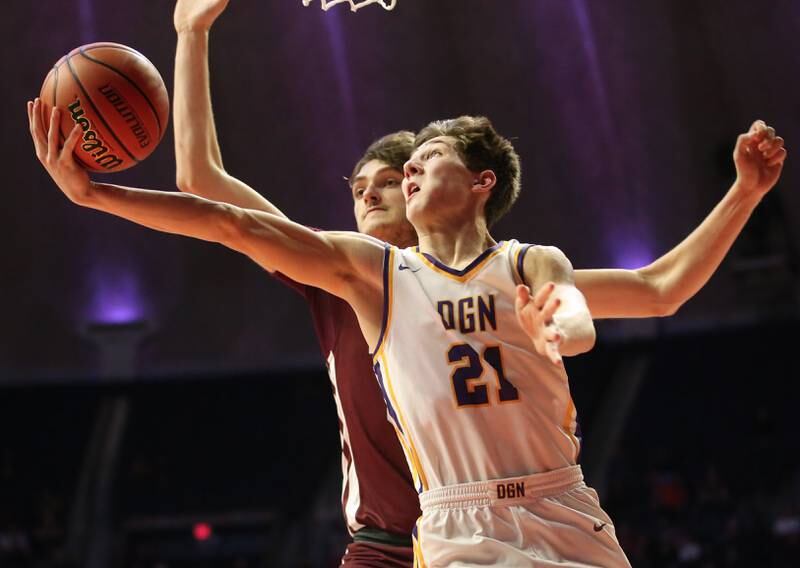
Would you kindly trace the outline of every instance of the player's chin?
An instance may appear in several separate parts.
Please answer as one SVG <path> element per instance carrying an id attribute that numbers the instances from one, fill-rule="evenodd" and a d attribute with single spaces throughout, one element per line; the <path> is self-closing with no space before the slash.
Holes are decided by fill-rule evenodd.
<path id="1" fill-rule="evenodd" d="M 368 217 L 360 222 L 358 226 L 360 232 L 382 240 L 386 240 L 386 236 L 392 225 L 384 220 L 372 219 Z"/>
<path id="2" fill-rule="evenodd" d="M 424 211 L 419 210 L 415 211 L 408 211 L 407 218 L 409 223 L 415 228 L 428 226 L 433 223 L 433 225 L 437 223 L 435 215 L 430 215 Z"/>
<path id="3" fill-rule="evenodd" d="M 402 224 L 406 221 L 405 217 L 399 218 L 384 211 L 380 211 L 367 215 L 359 224 L 359 231 L 381 239 L 385 240 L 388 235 L 395 233 Z"/>

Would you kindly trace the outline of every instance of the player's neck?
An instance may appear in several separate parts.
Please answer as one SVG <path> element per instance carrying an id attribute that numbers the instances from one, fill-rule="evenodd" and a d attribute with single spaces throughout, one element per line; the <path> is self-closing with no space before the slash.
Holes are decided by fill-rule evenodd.
<path id="1" fill-rule="evenodd" d="M 479 221 L 457 227 L 451 226 L 438 227 L 419 232 L 419 247 L 421 252 L 430 254 L 444 264 L 452 268 L 461 269 L 470 264 L 473 260 L 487 249 L 496 244 L 496 242 L 489 233 L 484 223 Z"/>

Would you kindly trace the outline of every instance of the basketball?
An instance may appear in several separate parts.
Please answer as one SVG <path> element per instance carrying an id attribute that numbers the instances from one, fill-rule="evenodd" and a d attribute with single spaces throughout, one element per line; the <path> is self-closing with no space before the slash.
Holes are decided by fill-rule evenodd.
<path id="1" fill-rule="evenodd" d="M 59 60 L 48 74 L 41 88 L 40 97 L 47 115 L 53 106 L 61 108 L 60 134 L 62 143 L 77 122 L 84 131 L 74 153 L 77 161 L 90 171 L 109 173 L 125 170 L 139 163 L 152 153 L 164 135 L 169 115 L 169 97 L 163 80 L 157 69 L 144 55 L 125 45 L 107 42 L 87 44 L 74 49 Z"/>

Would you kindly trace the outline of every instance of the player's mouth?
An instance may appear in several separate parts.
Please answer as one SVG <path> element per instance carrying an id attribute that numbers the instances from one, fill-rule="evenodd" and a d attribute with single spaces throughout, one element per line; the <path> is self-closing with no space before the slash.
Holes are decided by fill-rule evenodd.
<path id="1" fill-rule="evenodd" d="M 407 203 L 413 196 L 413 195 L 420 191 L 420 186 L 413 182 L 409 182 L 407 186 L 407 190 L 406 199 Z"/>
<path id="2" fill-rule="evenodd" d="M 376 211 L 383 211 L 387 210 L 383 207 L 377 206 L 375 206 L 370 208 L 364 213 L 364 217 L 366 217 L 371 213 L 375 212 Z"/>

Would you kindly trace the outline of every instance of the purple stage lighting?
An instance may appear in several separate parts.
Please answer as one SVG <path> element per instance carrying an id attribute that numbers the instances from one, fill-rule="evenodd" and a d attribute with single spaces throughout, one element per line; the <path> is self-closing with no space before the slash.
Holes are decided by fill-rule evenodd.
<path id="1" fill-rule="evenodd" d="M 97 36 L 95 29 L 95 25 L 94 10 L 92 4 L 92 0 L 78 0 L 78 8 L 80 24 L 80 35 L 82 44 L 86 44 L 95 41 Z"/>
<path id="2" fill-rule="evenodd" d="M 352 87 L 352 82 L 347 53 L 347 48 L 339 12 L 328 12 L 323 15 L 323 24 L 327 32 L 330 49 L 330 56 L 333 60 L 341 102 L 346 114 L 347 122 L 355 127 L 356 121 L 355 105 Z"/>
<path id="3" fill-rule="evenodd" d="M 614 265 L 619 268 L 630 269 L 635 269 L 643 267 L 649 264 L 655 259 L 648 243 L 632 237 L 624 239 L 617 239 L 612 246 L 613 248 L 612 252 L 614 260 Z"/>
<path id="4" fill-rule="evenodd" d="M 141 292 L 139 280 L 136 274 L 125 268 L 103 266 L 95 269 L 91 279 L 91 303 L 88 316 L 88 320 L 93 323 L 106 324 L 124 324 L 144 320 L 146 315 L 145 303 Z"/>
<path id="5" fill-rule="evenodd" d="M 595 92 L 596 101 L 602 112 L 600 117 L 605 135 L 609 137 L 613 136 L 613 131 L 606 87 L 600 63 L 596 41 L 586 0 L 572 0 L 573 11 L 577 19 L 585 55 L 588 62 L 592 84 Z"/>

